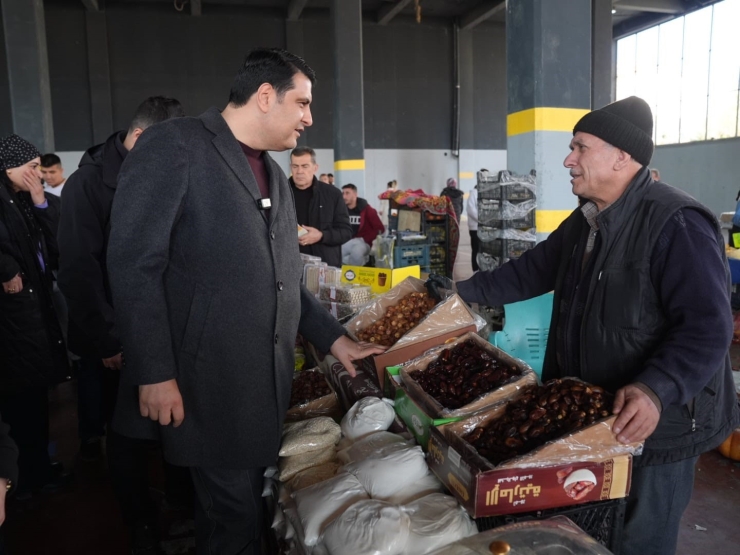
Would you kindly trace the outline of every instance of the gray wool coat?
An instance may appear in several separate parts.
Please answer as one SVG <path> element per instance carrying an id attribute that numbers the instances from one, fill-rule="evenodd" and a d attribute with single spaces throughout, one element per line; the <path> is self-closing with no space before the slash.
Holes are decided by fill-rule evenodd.
<path id="1" fill-rule="evenodd" d="M 196 118 L 176 118 L 151 127 L 144 133 L 123 163 L 112 211 L 108 263 L 115 313 L 125 359 L 113 429 L 130 437 L 161 438 L 166 459 L 176 465 L 231 468 L 247 468 L 273 465 L 277 458 L 283 421 L 289 402 L 294 363 L 294 342 L 299 331 L 320 350 L 326 351 L 345 331 L 301 284 L 302 267 L 299 255 L 294 203 L 286 176 L 268 154 L 264 154 L 270 178 L 270 217 L 257 207 L 260 191 L 242 149 L 217 109 L 213 108 Z M 163 426 L 139 416 L 138 385 L 157 383 L 176 378 L 184 403 L 185 419 L 180 427 Z"/>

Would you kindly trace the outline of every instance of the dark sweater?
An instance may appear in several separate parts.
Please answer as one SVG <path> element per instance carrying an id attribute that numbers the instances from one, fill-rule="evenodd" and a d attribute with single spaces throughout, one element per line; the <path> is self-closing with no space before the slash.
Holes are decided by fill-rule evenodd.
<path id="1" fill-rule="evenodd" d="M 728 339 L 732 334 L 732 319 L 717 309 L 718 300 L 726 304 L 727 288 L 723 256 L 719 251 L 713 226 L 697 211 L 689 209 L 677 212 L 665 226 L 651 257 L 651 280 L 661 299 L 661 309 L 670 323 L 664 340 L 641 369 L 636 369 L 634 381 L 643 383 L 655 392 L 663 406 L 686 404 L 701 390 L 715 372 L 726 354 Z M 469 280 L 458 283 L 458 291 L 464 300 L 494 306 L 515 302 L 543 294 L 553 289 L 561 251 L 563 236 L 559 228 L 545 241 L 515 260 L 492 272 L 479 272 Z M 578 345 L 570 342 L 570 349 L 578 351 Z"/>

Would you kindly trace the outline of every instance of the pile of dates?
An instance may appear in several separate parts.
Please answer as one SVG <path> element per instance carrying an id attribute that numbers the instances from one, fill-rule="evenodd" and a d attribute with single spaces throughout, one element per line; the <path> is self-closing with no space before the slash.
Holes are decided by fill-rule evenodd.
<path id="1" fill-rule="evenodd" d="M 300 372 L 293 382 L 290 401 L 290 408 L 300 405 L 302 405 L 330 394 L 331 390 L 324 376 L 321 372 L 309 371 Z"/>
<path id="2" fill-rule="evenodd" d="M 358 338 L 362 341 L 366 341 L 389 347 L 395 344 L 401 337 L 418 324 L 420 320 L 426 316 L 438 302 L 426 293 L 413 292 L 405 296 L 394 306 L 388 307 L 384 316 L 367 328 L 357 333 Z"/>
<path id="3" fill-rule="evenodd" d="M 443 406 L 450 409 L 457 409 L 470 403 L 480 396 L 502 386 L 523 373 L 519 368 L 505 364 L 472 340 L 468 340 L 450 349 L 444 350 L 438 358 L 430 364 L 425 371 L 417 370 L 409 374 L 422 388 L 425 392 L 434 398 Z"/>
<path id="4" fill-rule="evenodd" d="M 549 441 L 556 439 L 585 427 L 611 414 L 613 399 L 602 388 L 586 384 L 577 380 L 557 379 L 548 382 L 542 386 L 534 386 L 527 389 L 519 399 L 508 404 L 504 415 L 494 421 L 487 427 L 476 427 L 465 439 L 476 448 L 479 454 L 496 464 L 527 453 Z"/>

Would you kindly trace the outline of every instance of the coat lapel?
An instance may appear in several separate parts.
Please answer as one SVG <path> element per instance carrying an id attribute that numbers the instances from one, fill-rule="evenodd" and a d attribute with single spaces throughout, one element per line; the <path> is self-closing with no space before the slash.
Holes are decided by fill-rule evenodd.
<path id="1" fill-rule="evenodd" d="M 238 178 L 256 202 L 262 198 L 258 185 L 245 155 L 236 139 L 220 113 L 216 108 L 211 108 L 200 116 L 206 127 L 216 135 L 212 141 L 215 147 L 228 165 Z M 264 211 L 260 211 L 266 222 Z"/>

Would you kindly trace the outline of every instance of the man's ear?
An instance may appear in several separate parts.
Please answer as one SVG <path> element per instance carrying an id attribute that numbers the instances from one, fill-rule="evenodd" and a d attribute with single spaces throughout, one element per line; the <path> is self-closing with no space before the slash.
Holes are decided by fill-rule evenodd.
<path id="1" fill-rule="evenodd" d="M 632 156 L 625 151 L 620 149 L 618 149 L 617 157 L 614 163 L 613 169 L 616 171 L 620 171 L 626 167 L 633 160 Z"/>
<path id="2" fill-rule="evenodd" d="M 256 93 L 256 99 L 257 105 L 262 112 L 266 113 L 274 102 L 276 98 L 276 92 L 272 85 L 268 83 L 263 83 L 258 89 Z"/>

